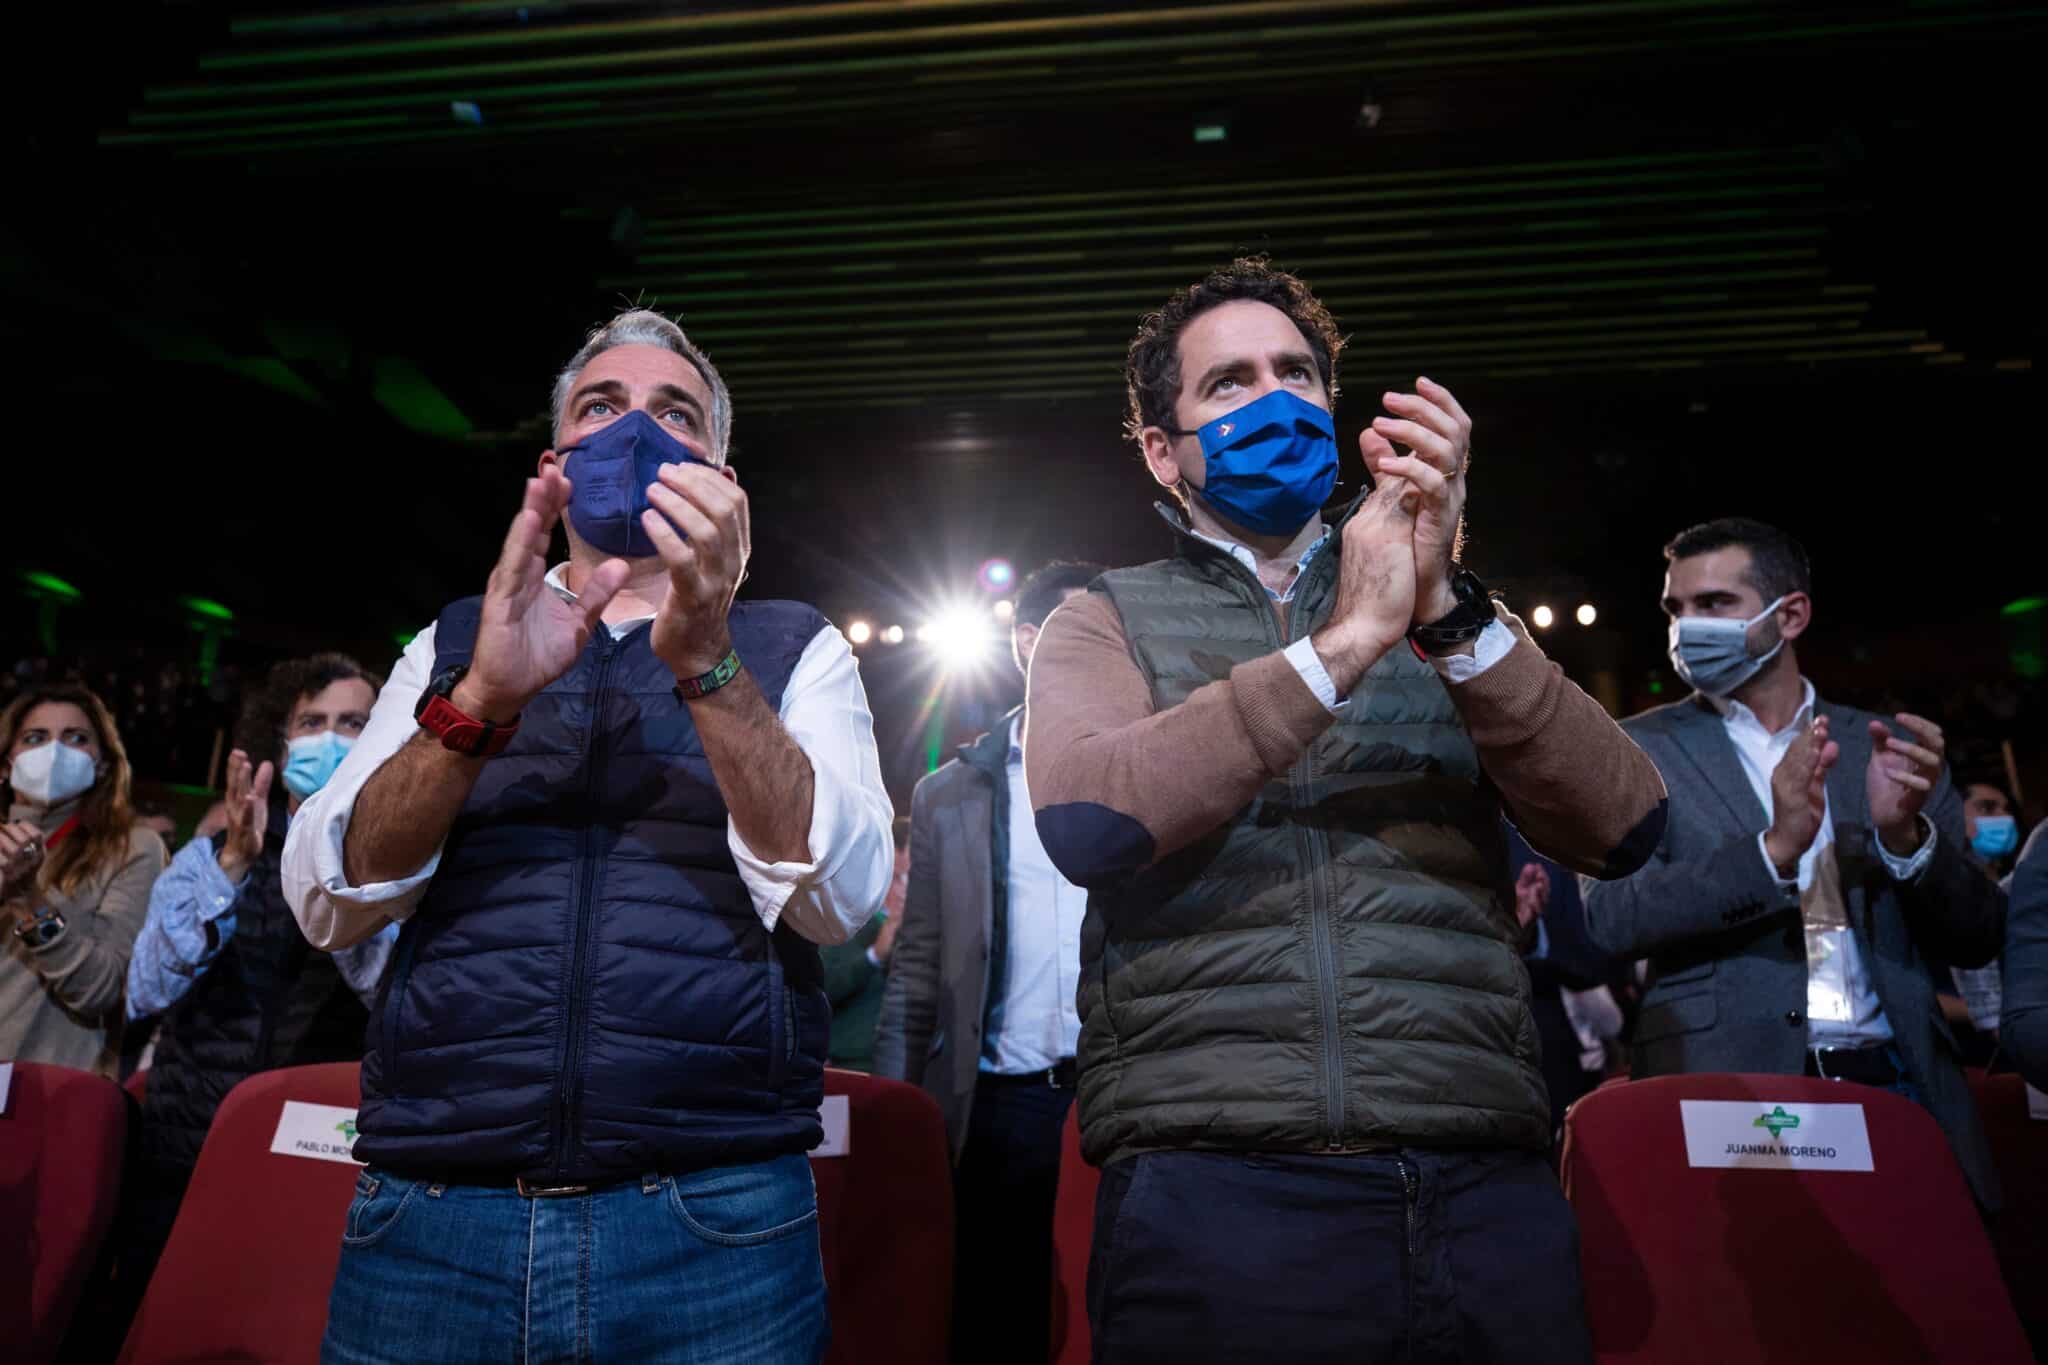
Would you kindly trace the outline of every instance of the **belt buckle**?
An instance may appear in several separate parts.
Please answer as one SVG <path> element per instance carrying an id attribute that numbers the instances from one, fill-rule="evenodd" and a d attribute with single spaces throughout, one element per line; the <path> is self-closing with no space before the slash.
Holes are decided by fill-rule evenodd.
<path id="1" fill-rule="evenodd" d="M 531 1199 L 565 1197 L 589 1193 L 591 1187 L 586 1184 L 571 1184 L 549 1185 L 530 1183 L 523 1177 L 516 1177 L 515 1188 L 522 1197 Z"/>

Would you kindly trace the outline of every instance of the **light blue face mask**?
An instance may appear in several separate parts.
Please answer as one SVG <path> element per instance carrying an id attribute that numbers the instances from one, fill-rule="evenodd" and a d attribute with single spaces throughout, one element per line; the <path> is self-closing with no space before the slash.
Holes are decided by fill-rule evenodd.
<path id="1" fill-rule="evenodd" d="M 1163 428 L 1170 436 L 1198 435 L 1206 461 L 1205 482 L 1197 494 L 1229 522 L 1260 535 L 1281 536 L 1296 534 L 1322 507 L 1334 490 L 1338 461 L 1333 418 L 1323 409 L 1284 389 L 1273 391 L 1201 426 L 1196 432 Z"/>
<path id="2" fill-rule="evenodd" d="M 1971 836 L 1971 847 L 1980 857 L 1988 860 L 2006 857 L 2018 848 L 2017 820 L 2013 815 L 1987 815 L 1977 817 L 1975 833 Z"/>
<path id="3" fill-rule="evenodd" d="M 331 729 L 314 734 L 296 737 L 289 742 L 283 780 L 287 789 L 302 800 L 308 799 L 330 780 L 354 742 Z"/>

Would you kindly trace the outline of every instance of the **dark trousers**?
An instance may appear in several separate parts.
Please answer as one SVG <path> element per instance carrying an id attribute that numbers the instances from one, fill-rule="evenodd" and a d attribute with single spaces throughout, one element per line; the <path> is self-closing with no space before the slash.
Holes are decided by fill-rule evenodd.
<path id="1" fill-rule="evenodd" d="M 977 1083 L 966 1142 L 955 1172 L 956 1246 L 952 1359 L 959 1365 L 1011 1362 L 1045 1365 L 1050 1348 L 1054 1203 L 1059 1175 L 1061 1131 L 1075 1091 L 1047 1084 L 1042 1074 L 1030 1080 L 984 1076 Z"/>
<path id="2" fill-rule="evenodd" d="M 1143 1154 L 1107 1166 L 1099 1187 L 1088 1293 L 1097 1365 L 1255 1361 L 1478 1365 L 1482 1362 L 1586 1365 L 1592 1354 L 1583 1312 L 1576 1223 L 1548 1166 L 1539 1154 L 1499 1150 L 1319 1156 L 1186 1151 Z"/>

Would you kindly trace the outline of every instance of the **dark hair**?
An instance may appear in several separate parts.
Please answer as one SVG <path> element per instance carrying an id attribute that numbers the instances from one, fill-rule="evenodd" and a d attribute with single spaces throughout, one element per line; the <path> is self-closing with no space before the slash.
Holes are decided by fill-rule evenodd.
<path id="1" fill-rule="evenodd" d="M 275 758 L 287 744 L 286 726 L 294 708 L 302 698 L 313 696 L 339 681 L 360 679 L 368 683 L 374 696 L 382 687 L 384 679 L 368 671 L 346 655 L 330 652 L 282 662 L 273 667 L 261 688 L 248 696 L 236 725 L 235 745 L 248 754 L 254 766 Z"/>
<path id="2" fill-rule="evenodd" d="M 1981 786 L 1991 789 L 2004 799 L 2009 807 L 2018 808 L 2007 788 L 2006 780 L 2003 774 L 1990 771 L 1975 772 L 1964 770 L 1952 774 L 1953 786 L 1959 798 L 1964 797 L 1971 786 Z"/>
<path id="3" fill-rule="evenodd" d="M 895 850 L 900 853 L 909 846 L 912 824 L 910 817 L 895 817 L 892 822 L 892 839 Z"/>
<path id="4" fill-rule="evenodd" d="M 1747 518 L 1729 516 L 1700 524 L 1678 533 L 1663 549 L 1667 561 L 1675 562 L 1736 545 L 1749 551 L 1750 565 L 1742 576 L 1766 604 L 1792 592 L 1810 593 L 1810 568 L 1807 554 L 1797 540 L 1773 526 Z"/>
<path id="5" fill-rule="evenodd" d="M 1085 589 L 1104 571 L 1104 566 L 1088 562 L 1059 560 L 1050 562 L 1027 576 L 1021 583 L 1016 593 L 1013 623 L 1042 626 L 1051 613 L 1063 602 L 1070 591 Z"/>
<path id="6" fill-rule="evenodd" d="M 1178 346 L 1179 335 L 1191 320 L 1221 304 L 1240 299 L 1268 304 L 1288 316 L 1307 341 L 1332 404 L 1337 396 L 1337 359 L 1345 343 L 1327 309 L 1300 278 L 1272 267 L 1265 256 L 1239 258 L 1192 286 L 1175 291 L 1159 311 L 1144 316 L 1127 352 L 1126 373 L 1128 402 L 1125 432 L 1135 440 L 1145 426 L 1175 427 L 1174 408 L 1183 383 Z"/>

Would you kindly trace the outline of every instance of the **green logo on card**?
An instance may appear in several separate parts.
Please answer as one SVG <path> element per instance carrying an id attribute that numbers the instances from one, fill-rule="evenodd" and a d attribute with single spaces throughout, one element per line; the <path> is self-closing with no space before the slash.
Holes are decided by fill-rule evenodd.
<path id="1" fill-rule="evenodd" d="M 1781 1106 L 1775 1106 L 1772 1112 L 1760 1115 L 1753 1122 L 1753 1126 L 1767 1129 L 1774 1140 L 1779 1138 L 1785 1130 L 1799 1128 L 1801 1120 L 1798 1116 L 1789 1114 Z"/>

